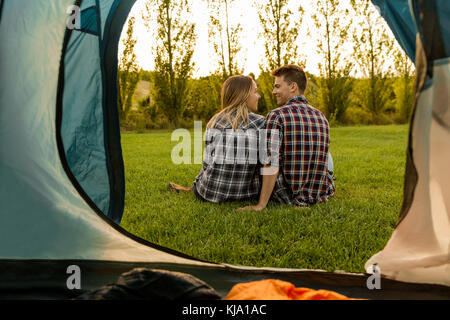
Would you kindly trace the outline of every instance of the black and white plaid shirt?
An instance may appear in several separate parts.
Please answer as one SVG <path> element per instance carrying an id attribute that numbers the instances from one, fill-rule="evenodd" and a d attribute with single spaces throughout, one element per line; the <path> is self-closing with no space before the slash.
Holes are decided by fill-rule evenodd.
<path id="1" fill-rule="evenodd" d="M 205 154 L 202 168 L 195 180 L 194 186 L 197 192 L 204 200 L 217 203 L 227 201 L 258 199 L 261 185 L 260 178 L 260 171 L 261 165 L 259 161 L 259 142 L 261 135 L 260 130 L 265 128 L 265 117 L 249 112 L 249 124 L 241 127 L 239 130 L 234 131 L 229 123 L 224 119 L 218 120 L 214 127 L 206 130 L 205 137 Z"/>

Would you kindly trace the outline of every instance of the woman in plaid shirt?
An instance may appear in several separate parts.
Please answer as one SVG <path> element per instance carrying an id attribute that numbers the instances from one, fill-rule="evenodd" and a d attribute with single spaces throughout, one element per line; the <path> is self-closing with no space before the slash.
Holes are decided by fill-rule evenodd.
<path id="1" fill-rule="evenodd" d="M 169 183 L 169 190 L 175 191 L 192 192 L 199 198 L 203 200 L 217 203 L 232 200 L 240 200 L 257 199 L 260 191 L 260 170 L 261 166 L 258 160 L 260 129 L 265 129 L 265 118 L 252 112 L 257 112 L 259 96 L 256 83 L 251 77 L 238 75 L 230 77 L 224 82 L 221 93 L 222 103 L 222 110 L 211 118 L 207 126 L 205 138 L 205 156 L 202 167 L 191 188 L 181 186 L 174 183 Z"/>

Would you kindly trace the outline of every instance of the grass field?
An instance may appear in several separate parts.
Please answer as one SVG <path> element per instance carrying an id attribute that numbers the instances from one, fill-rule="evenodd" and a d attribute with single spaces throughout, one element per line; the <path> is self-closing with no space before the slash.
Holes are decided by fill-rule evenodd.
<path id="1" fill-rule="evenodd" d="M 126 184 L 125 211 L 121 225 L 128 231 L 151 242 L 171 248 L 204 260 L 241 265 L 292 268 L 300 268 L 364 272 L 364 263 L 375 253 L 384 247 L 396 225 L 403 194 L 403 183 L 408 126 L 373 126 L 369 127 L 353 127 L 331 128 L 331 152 L 335 163 L 336 194 L 329 202 L 317 205 L 308 210 L 299 210 L 285 205 L 272 203 L 263 212 L 239 212 L 234 210 L 251 202 L 236 202 L 221 204 L 203 203 L 190 194 L 179 194 L 168 192 L 167 185 L 171 181 L 190 186 L 202 165 L 174 165 L 171 160 L 171 150 L 178 142 L 171 142 L 171 131 L 158 131 L 142 134 L 122 133 L 122 144 L 125 164 Z"/>

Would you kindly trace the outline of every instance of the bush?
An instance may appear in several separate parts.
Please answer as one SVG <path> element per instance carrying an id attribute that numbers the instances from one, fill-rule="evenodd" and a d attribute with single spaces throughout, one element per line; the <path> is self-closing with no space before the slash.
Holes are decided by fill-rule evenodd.
<path id="1" fill-rule="evenodd" d="M 346 125 L 367 125 L 373 122 L 373 117 L 371 113 L 364 109 L 360 107 L 349 106 L 346 110 L 342 118 L 342 123 Z"/>

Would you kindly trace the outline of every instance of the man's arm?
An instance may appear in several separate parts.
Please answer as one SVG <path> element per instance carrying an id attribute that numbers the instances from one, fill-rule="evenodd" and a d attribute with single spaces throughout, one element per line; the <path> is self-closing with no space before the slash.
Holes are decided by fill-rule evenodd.
<path id="1" fill-rule="evenodd" d="M 249 206 L 238 209 L 239 210 L 251 210 L 260 211 L 264 209 L 267 205 L 274 188 L 278 175 L 279 171 L 279 167 L 271 167 L 270 165 L 266 165 L 263 170 L 265 174 L 263 176 L 261 191 L 259 200 L 257 204 L 253 206 Z"/>

